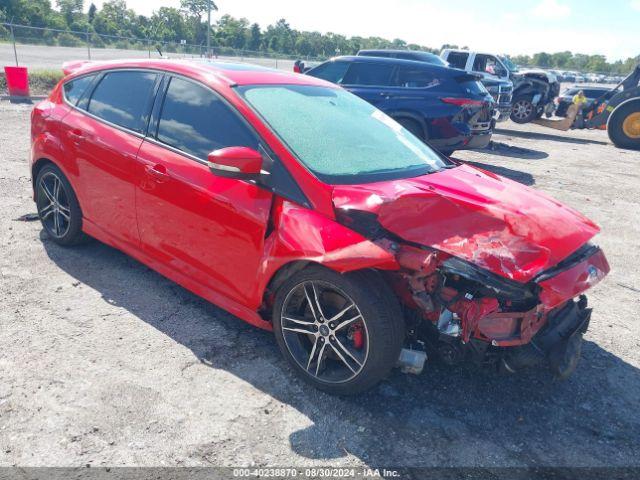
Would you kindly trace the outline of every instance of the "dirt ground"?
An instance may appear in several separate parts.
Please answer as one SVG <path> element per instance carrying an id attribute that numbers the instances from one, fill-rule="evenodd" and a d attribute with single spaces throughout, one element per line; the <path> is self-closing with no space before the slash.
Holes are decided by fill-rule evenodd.
<path id="1" fill-rule="evenodd" d="M 495 136 L 496 148 L 493 152 L 460 152 L 457 157 L 544 191 L 585 213 L 603 228 L 596 241 L 605 249 L 613 272 L 588 295 L 594 312 L 577 373 L 561 383 L 542 370 L 509 377 L 467 366 L 452 368 L 429 362 L 419 377 L 396 372 L 376 390 L 356 398 L 334 398 L 307 387 L 292 374 L 279 354 L 271 334 L 253 328 L 181 288 L 119 252 L 97 242 L 77 248 L 60 248 L 46 238 L 39 223 L 17 220 L 33 211 L 28 165 L 30 106 L 0 105 L 0 200 L 4 206 L 0 215 L 0 466 L 45 466 L 208 466 L 296 466 L 319 465 L 352 466 L 627 466 L 640 464 L 640 152 L 622 151 L 611 146 L 604 132 L 556 132 L 539 127 L 501 124 Z"/>

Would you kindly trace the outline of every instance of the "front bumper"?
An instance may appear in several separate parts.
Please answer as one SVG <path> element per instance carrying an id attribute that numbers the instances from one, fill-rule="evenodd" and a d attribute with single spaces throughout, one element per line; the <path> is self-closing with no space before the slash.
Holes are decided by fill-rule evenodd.
<path id="1" fill-rule="evenodd" d="M 499 115 L 496 120 L 497 122 L 501 122 L 505 121 L 509 119 L 512 109 L 511 103 L 503 105 L 498 105 L 496 106 L 496 110 L 499 114 Z"/>
<path id="2" fill-rule="evenodd" d="M 587 307 L 587 298 L 583 294 L 577 302 L 572 300 L 549 314 L 547 323 L 532 339 L 528 344 L 515 348 L 507 349 L 501 361 L 501 366 L 505 371 L 513 373 L 521 369 L 546 363 L 557 376 L 565 378 L 571 374 L 575 369 L 580 356 L 582 336 L 587 331 L 591 316 L 591 309 Z"/>

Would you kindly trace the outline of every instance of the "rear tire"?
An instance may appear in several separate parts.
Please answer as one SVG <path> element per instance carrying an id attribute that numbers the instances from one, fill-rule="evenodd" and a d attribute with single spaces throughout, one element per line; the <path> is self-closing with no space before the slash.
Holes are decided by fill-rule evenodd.
<path id="1" fill-rule="evenodd" d="M 510 116 L 511 120 L 519 124 L 523 124 L 528 123 L 535 119 L 537 114 L 536 107 L 532 103 L 532 97 L 528 96 L 520 96 L 513 99 L 511 115 Z"/>
<path id="2" fill-rule="evenodd" d="M 612 112 L 607 123 L 607 129 L 608 135 L 613 144 L 619 148 L 632 149 L 640 149 L 640 98 L 619 106 Z"/>
<path id="3" fill-rule="evenodd" d="M 84 242 L 88 238 L 82 231 L 82 213 L 75 193 L 69 181 L 59 168 L 52 164 L 46 164 L 38 173 L 35 183 L 35 198 L 39 217 L 43 227 L 50 238 L 56 243 L 63 246 L 70 246 Z"/>
<path id="4" fill-rule="evenodd" d="M 328 393 L 338 395 L 353 395 L 369 389 L 386 377 L 397 361 L 404 341 L 405 329 L 401 310 L 395 294 L 376 272 L 364 271 L 342 274 L 320 266 L 312 266 L 294 274 L 281 286 L 276 294 L 273 316 L 274 333 L 281 352 L 296 373 L 313 386 Z"/>

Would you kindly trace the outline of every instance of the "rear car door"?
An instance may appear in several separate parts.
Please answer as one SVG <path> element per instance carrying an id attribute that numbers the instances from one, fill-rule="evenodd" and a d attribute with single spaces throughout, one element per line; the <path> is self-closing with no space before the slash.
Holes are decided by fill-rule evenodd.
<path id="1" fill-rule="evenodd" d="M 183 77 L 167 75 L 155 105 L 148 134 L 140 149 L 137 160 L 141 177 L 136 196 L 137 215 L 143 250 L 156 261 L 196 281 L 207 288 L 243 304 L 247 303 L 251 293 L 247 286 L 258 270 L 272 201 L 272 192 L 251 182 L 217 176 L 208 169 L 207 156 L 211 151 L 229 146 L 244 146 L 260 150 L 260 140 L 235 110 L 219 95 L 204 85 Z"/>
<path id="2" fill-rule="evenodd" d="M 340 83 L 347 89 L 383 111 L 387 111 L 393 107 L 393 100 L 390 86 L 395 69 L 395 64 L 383 62 L 378 63 L 374 62 L 359 62 L 357 61 L 350 64 L 349 68 Z"/>
<path id="3" fill-rule="evenodd" d="M 64 119 L 66 134 L 64 140 L 69 151 L 76 158 L 79 182 L 77 186 L 82 203 L 84 221 L 100 228 L 110 236 L 137 247 L 139 240 L 135 211 L 135 173 L 136 159 L 148 118 L 159 74 L 149 71 L 127 70 L 115 70 L 100 74 L 87 94 Z"/>
<path id="4" fill-rule="evenodd" d="M 445 79 L 435 73 L 436 69 L 431 69 L 422 65 L 414 66 L 399 66 L 393 76 L 391 86 L 388 90 L 389 96 L 388 104 L 390 109 L 389 113 L 395 117 L 403 117 L 408 116 L 427 126 L 427 132 L 433 131 L 430 127 L 432 120 L 443 119 L 448 115 L 450 110 L 439 98 L 444 96 L 443 91 Z"/>

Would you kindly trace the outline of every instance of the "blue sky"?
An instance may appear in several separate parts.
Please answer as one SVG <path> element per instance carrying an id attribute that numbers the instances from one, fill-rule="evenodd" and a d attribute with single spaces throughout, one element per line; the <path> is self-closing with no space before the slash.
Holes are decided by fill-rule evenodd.
<path id="1" fill-rule="evenodd" d="M 215 0 L 221 10 L 214 13 L 213 20 L 219 15 L 228 14 L 260 23 L 264 27 L 280 18 L 286 18 L 294 28 L 363 36 L 375 35 L 391 39 L 398 38 L 436 48 L 446 43 L 499 53 L 517 54 L 521 53 L 530 54 L 540 51 L 553 52 L 567 50 L 581 53 L 606 55 L 609 61 L 640 55 L 640 0 L 438 0 Z M 139 13 L 148 14 L 161 6 L 180 6 L 180 0 L 127 0 L 127 5 Z M 90 0 L 85 0 L 85 8 L 90 4 Z M 94 1 L 99 7 L 103 0 Z"/>

